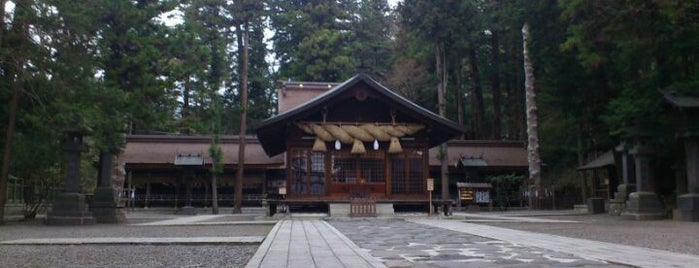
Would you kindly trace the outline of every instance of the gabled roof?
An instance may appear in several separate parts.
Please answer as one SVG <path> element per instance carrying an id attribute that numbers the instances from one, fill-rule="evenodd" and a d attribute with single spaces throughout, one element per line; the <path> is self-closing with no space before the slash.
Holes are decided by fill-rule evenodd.
<path id="1" fill-rule="evenodd" d="M 469 168 L 504 168 L 505 170 L 522 169 L 526 170 L 528 166 L 527 153 L 525 142 L 519 141 L 485 140 L 452 140 L 448 142 L 448 164 L 456 167 Z M 438 148 L 432 148 L 429 152 L 430 157 L 429 162 L 430 166 L 437 167 L 440 165 L 440 160 L 435 156 L 439 155 Z M 462 163 L 463 159 L 476 160 L 473 162 Z M 474 162 L 479 161 L 479 163 Z"/>
<path id="2" fill-rule="evenodd" d="M 681 109 L 695 108 L 699 108 L 699 97 L 679 95 L 674 92 L 670 91 L 659 91 L 663 94 L 664 98 L 674 106 Z"/>
<path id="3" fill-rule="evenodd" d="M 286 143 L 287 127 L 295 121 L 300 120 L 312 114 L 317 113 L 331 100 L 339 97 L 344 93 L 363 83 L 367 86 L 366 88 L 374 93 L 381 98 L 384 103 L 392 105 L 396 109 L 409 115 L 427 126 L 426 130 L 428 133 L 430 147 L 438 145 L 458 136 L 464 132 L 463 128 L 457 124 L 434 113 L 412 102 L 380 84 L 365 73 L 360 73 L 322 94 L 295 108 L 261 122 L 256 129 L 258 138 L 265 152 L 270 156 L 274 156 L 283 153 L 286 149 Z"/>
<path id="4" fill-rule="evenodd" d="M 578 167 L 577 170 L 588 170 L 601 168 L 615 165 L 613 152 L 612 151 L 608 151 L 591 161 L 582 166 Z"/>

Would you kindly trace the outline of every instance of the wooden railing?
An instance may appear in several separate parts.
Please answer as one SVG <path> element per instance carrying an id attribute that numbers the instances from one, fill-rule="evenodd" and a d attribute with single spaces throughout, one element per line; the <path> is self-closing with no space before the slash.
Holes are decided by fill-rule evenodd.
<path id="1" fill-rule="evenodd" d="M 355 197 L 350 199 L 350 217 L 376 217 L 376 199 L 369 197 Z"/>

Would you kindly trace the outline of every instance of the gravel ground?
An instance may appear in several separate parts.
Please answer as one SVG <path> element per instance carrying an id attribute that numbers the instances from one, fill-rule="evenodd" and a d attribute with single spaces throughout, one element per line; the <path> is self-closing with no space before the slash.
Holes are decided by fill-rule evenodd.
<path id="1" fill-rule="evenodd" d="M 699 255 L 699 223 L 668 220 L 640 221 L 624 219 L 618 216 L 612 216 L 605 214 L 598 214 L 594 215 L 584 214 L 583 215 L 553 216 L 544 216 L 536 215 L 537 218 L 543 218 L 579 221 L 579 223 L 536 223 L 514 222 L 474 222 L 472 223 L 543 233 L 614 243 L 664 250 L 680 253 Z M 526 213 L 519 216 L 527 216 Z M 478 219 L 469 217 L 468 219 Z"/>
<path id="2" fill-rule="evenodd" d="M 150 245 L 106 246 L 85 245 L 81 246 L 0 246 L 0 255 L 2 259 L 0 267 L 146 267 L 243 267 L 254 254 L 258 247 L 257 245 L 200 245 L 192 246 L 178 245 L 158 246 Z"/>
<path id="3" fill-rule="evenodd" d="M 0 240 L 9 240 L 31 238 L 64 238 L 87 237 L 189 237 L 200 236 L 204 237 L 209 236 L 265 236 L 271 229 L 274 225 L 219 225 L 197 226 L 142 226 L 120 225 L 94 225 L 75 227 L 77 226 L 62 226 L 28 225 L 25 224 L 15 225 L 10 224 L 6 226 L 0 226 Z"/>
<path id="4" fill-rule="evenodd" d="M 9 267 L 244 267 L 260 245 L 72 245 L 66 246 L 44 245 L 20 246 L 14 245 L 0 246 L 0 268 Z M 245 236 L 265 236 L 274 225 L 223 225 L 191 226 L 138 226 L 123 224 L 103 224 L 83 226 L 45 226 L 40 219 L 32 222 L 12 221 L 0 227 L 0 241 L 30 238 L 66 238 L 89 237 L 170 237 Z M 170 219 L 177 217 L 172 215 L 127 213 L 129 223 L 139 223 Z"/>

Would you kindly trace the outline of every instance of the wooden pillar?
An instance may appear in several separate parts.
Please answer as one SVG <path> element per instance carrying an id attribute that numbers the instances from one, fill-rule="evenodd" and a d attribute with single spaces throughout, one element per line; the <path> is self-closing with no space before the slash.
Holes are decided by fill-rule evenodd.
<path id="1" fill-rule="evenodd" d="M 127 175 L 128 190 L 127 193 L 127 212 L 128 210 L 129 209 L 134 210 L 135 205 L 134 201 L 135 202 L 133 193 L 134 189 L 133 183 L 132 181 L 133 171 L 129 171 Z"/>
<path id="2" fill-rule="evenodd" d="M 151 183 L 149 182 L 147 183 L 146 184 L 146 191 L 144 203 L 144 208 L 148 208 L 148 202 L 150 195 L 151 187 Z"/>

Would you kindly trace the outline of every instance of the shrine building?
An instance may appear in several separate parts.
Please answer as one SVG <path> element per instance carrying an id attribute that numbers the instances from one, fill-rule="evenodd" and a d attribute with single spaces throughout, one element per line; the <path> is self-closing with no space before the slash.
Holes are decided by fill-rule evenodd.
<path id="1" fill-rule="evenodd" d="M 320 210 L 334 216 L 345 216 L 351 213 L 349 203 L 354 198 L 368 199 L 375 203 L 378 215 L 390 215 L 397 209 L 408 207 L 426 207 L 429 201 L 428 178 L 435 178 L 434 195 L 440 195 L 439 160 L 438 145 L 447 143 L 449 170 L 450 198 L 457 198 L 456 182 L 485 183 L 487 176 L 495 174 L 526 174 L 527 164 L 524 143 L 514 141 L 488 141 L 454 140 L 463 136 L 465 130 L 461 126 L 414 103 L 383 86 L 366 74 L 360 73 L 342 83 L 286 82 L 278 92 L 279 113 L 256 126 L 256 136 L 247 136 L 246 141 L 245 174 L 243 192 L 247 204 L 262 203 L 294 209 Z M 120 159 L 126 170 L 123 183 L 127 189 L 135 189 L 139 206 L 160 205 L 178 206 L 185 192 L 205 206 L 210 195 L 208 168 L 211 164 L 207 149 L 211 137 L 152 135 L 127 135 L 127 145 Z M 238 136 L 223 136 L 220 143 L 224 154 L 224 172 L 219 178 L 219 204 L 232 203 L 233 183 L 237 164 Z"/>

